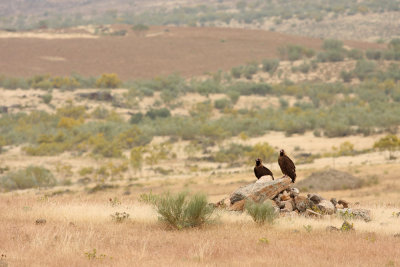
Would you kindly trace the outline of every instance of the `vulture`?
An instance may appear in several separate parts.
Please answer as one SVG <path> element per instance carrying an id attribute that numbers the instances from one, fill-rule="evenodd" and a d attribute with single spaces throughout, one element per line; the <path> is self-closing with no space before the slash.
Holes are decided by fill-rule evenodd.
<path id="1" fill-rule="evenodd" d="M 283 149 L 281 150 L 280 151 L 280 155 L 278 159 L 278 163 L 284 176 L 289 176 L 294 184 L 296 177 L 296 171 L 295 166 L 293 162 L 285 153 Z"/>
<path id="2" fill-rule="evenodd" d="M 273 178 L 271 179 L 274 180 L 274 177 L 271 171 L 262 164 L 262 160 L 258 158 L 257 160 L 256 158 L 256 164 L 254 168 L 254 172 L 257 179 L 260 179 L 262 176 L 269 175 Z"/>

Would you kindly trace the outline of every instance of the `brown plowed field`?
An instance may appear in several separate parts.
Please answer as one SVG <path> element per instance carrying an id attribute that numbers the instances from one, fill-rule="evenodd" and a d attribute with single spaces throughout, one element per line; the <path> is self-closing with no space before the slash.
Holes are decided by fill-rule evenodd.
<path id="1" fill-rule="evenodd" d="M 153 27 L 144 35 L 135 34 L 129 27 L 125 26 L 129 33 L 124 37 L 104 36 L 97 38 L 80 38 L 76 36 L 72 38 L 34 38 L 30 37 L 6 38 L 0 38 L 0 74 L 12 76 L 30 76 L 36 74 L 69 75 L 73 72 L 86 76 L 96 76 L 102 73 L 116 72 L 123 79 L 150 78 L 160 75 L 165 75 L 176 72 L 188 77 L 195 75 L 200 75 L 207 71 L 228 70 L 232 67 L 254 60 L 260 61 L 266 58 L 277 57 L 277 47 L 287 44 L 297 44 L 318 49 L 322 40 L 259 30 L 216 28 L 160 27 Z M 348 46 L 365 49 L 379 47 L 378 44 L 355 42 L 344 42 Z"/>

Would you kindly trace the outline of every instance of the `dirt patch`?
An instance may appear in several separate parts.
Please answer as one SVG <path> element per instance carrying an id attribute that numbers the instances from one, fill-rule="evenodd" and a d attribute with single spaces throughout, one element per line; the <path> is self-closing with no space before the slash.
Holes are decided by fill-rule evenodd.
<path id="1" fill-rule="evenodd" d="M 199 28 L 154 26 L 143 36 L 137 35 L 126 25 L 121 25 L 117 28 L 127 30 L 126 36 L 93 36 L 89 34 L 84 35 L 97 38 L 55 38 L 51 39 L 35 38 L 27 33 L 17 38 L 10 36 L 6 38 L 0 38 L 0 73 L 11 76 L 28 76 L 46 73 L 54 75 L 69 75 L 73 72 L 86 76 L 95 76 L 105 73 L 117 73 L 122 79 L 153 78 L 159 75 L 167 75 L 175 72 L 187 77 L 202 75 L 206 72 L 215 72 L 221 69 L 227 71 L 233 67 L 252 61 L 260 62 L 267 58 L 275 58 L 279 56 L 277 48 L 289 44 L 296 44 L 316 49 L 320 49 L 322 43 L 322 39 L 297 36 L 257 30 L 204 27 Z M 360 42 L 344 42 L 347 46 L 357 48 L 376 48 L 380 45 Z M 63 34 L 39 33 L 48 37 L 66 37 L 72 34 Z"/>
<path id="2" fill-rule="evenodd" d="M 354 176 L 349 173 L 340 171 L 333 169 L 328 169 L 330 170 L 325 170 L 313 173 L 309 176 L 303 180 L 297 183 L 296 186 L 304 190 L 326 191 L 336 190 L 351 189 L 360 188 L 362 185 L 362 180 Z"/>

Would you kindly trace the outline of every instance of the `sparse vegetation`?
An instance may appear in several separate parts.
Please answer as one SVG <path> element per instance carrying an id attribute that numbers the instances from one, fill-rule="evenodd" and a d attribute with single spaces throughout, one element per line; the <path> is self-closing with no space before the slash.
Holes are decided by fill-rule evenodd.
<path id="1" fill-rule="evenodd" d="M 255 222 L 259 224 L 264 224 L 266 221 L 268 224 L 272 224 L 277 216 L 274 208 L 269 201 L 268 201 L 264 203 L 257 203 L 250 201 L 246 201 L 245 208 L 248 214 L 252 217 Z"/>
<path id="2" fill-rule="evenodd" d="M 198 194 L 194 195 L 188 199 L 188 194 L 181 192 L 183 193 L 173 194 L 167 193 L 158 197 L 155 202 L 156 211 L 159 215 L 159 219 L 170 227 L 179 230 L 184 228 L 193 227 L 199 227 L 205 224 L 210 222 L 210 217 L 213 212 L 213 208 L 208 205 L 207 199 L 205 195 Z"/>
<path id="3" fill-rule="evenodd" d="M 56 185 L 56 180 L 51 172 L 45 168 L 38 166 L 30 166 L 26 168 L 18 170 L 19 171 L 10 172 L 4 175 L 0 179 L 0 183 L 3 189 L 7 191 L 15 190 L 20 189 L 37 188 L 44 187 L 51 187 Z"/>

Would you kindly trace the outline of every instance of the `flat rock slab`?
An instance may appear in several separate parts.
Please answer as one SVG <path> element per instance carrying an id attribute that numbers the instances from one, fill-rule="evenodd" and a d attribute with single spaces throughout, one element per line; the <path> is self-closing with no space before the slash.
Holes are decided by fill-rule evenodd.
<path id="1" fill-rule="evenodd" d="M 272 199 L 276 196 L 281 192 L 289 187 L 292 182 L 290 178 L 283 178 L 264 182 L 257 182 L 241 187 L 231 194 L 230 199 L 231 204 L 235 204 L 234 203 L 244 199 L 249 198 L 256 202 L 260 203 L 268 199 Z"/>

